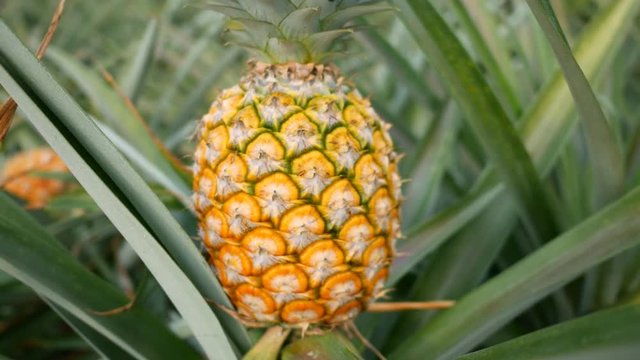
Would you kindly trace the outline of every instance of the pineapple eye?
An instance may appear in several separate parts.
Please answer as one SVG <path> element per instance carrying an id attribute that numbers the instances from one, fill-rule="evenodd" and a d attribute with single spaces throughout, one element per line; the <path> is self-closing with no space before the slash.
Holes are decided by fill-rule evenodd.
<path id="1" fill-rule="evenodd" d="M 361 303 L 357 300 L 353 300 L 343 305 L 333 312 L 333 316 L 329 320 L 330 323 L 343 322 L 353 318 L 357 316 L 361 312 L 362 308 Z"/>
<path id="2" fill-rule="evenodd" d="M 308 280 L 306 274 L 297 266 L 293 264 L 284 264 L 280 265 L 276 265 L 267 270 L 262 277 L 263 286 L 269 291 L 287 293 L 300 293 L 305 292 L 308 288 Z"/>
<path id="3" fill-rule="evenodd" d="M 285 322 L 294 324 L 297 323 L 309 323 L 316 322 L 324 316 L 325 312 L 325 308 L 313 301 L 303 300 L 296 300 L 290 302 L 283 307 L 282 312 L 282 318 Z"/>
<path id="4" fill-rule="evenodd" d="M 338 299 L 344 297 L 353 296 L 360 292 L 362 286 L 362 282 L 359 276 L 352 272 L 342 272 L 334 275 L 328 278 L 320 289 L 320 296 L 324 299 Z"/>

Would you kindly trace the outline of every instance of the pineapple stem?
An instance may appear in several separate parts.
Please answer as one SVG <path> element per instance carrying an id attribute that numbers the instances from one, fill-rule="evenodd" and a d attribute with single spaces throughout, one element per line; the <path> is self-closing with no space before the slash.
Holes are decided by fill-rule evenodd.
<path id="1" fill-rule="evenodd" d="M 371 312 L 391 312 L 395 311 L 418 310 L 428 310 L 447 309 L 453 307 L 456 301 L 443 300 L 445 301 L 416 302 L 378 302 L 370 304 L 367 310 Z"/>

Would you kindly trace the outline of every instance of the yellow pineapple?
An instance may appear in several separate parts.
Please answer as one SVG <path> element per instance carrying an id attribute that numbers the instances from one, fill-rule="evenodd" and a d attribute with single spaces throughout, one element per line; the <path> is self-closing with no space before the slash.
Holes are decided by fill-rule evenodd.
<path id="1" fill-rule="evenodd" d="M 58 179 L 44 177 L 33 173 L 40 172 L 62 173 L 68 171 L 66 166 L 53 150 L 49 148 L 37 148 L 18 153 L 7 160 L 0 174 L 0 187 L 9 193 L 25 201 L 28 208 L 34 209 L 43 207 L 50 199 L 64 190 L 64 182 Z"/>
<path id="2" fill-rule="evenodd" d="M 388 132 L 390 126 L 380 118 L 351 82 L 342 77 L 335 66 L 322 63 L 336 38 L 352 31 L 346 24 L 353 17 L 384 8 L 367 1 L 300 1 L 283 0 L 261 1 L 225 0 L 209 2 L 209 6 L 232 17 L 229 27 L 231 39 L 253 50 L 266 61 L 249 61 L 249 73 L 236 85 L 221 92 L 199 124 L 193 170 L 194 205 L 199 217 L 199 231 L 217 275 L 241 317 L 246 323 L 261 326 L 279 325 L 306 327 L 310 325 L 336 325 L 353 319 L 380 295 L 394 254 L 394 243 L 399 234 L 400 177 L 397 172 L 398 158 Z"/>

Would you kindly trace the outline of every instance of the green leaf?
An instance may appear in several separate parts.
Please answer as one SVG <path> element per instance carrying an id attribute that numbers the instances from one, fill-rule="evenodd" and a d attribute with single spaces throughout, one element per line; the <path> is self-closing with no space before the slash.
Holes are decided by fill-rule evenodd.
<path id="1" fill-rule="evenodd" d="M 281 356 L 282 360 L 310 360 L 321 359 L 344 360 L 361 360 L 363 359 L 353 345 L 345 338 L 334 330 L 323 335 L 309 336 L 296 341 L 285 347 Z"/>
<path id="2" fill-rule="evenodd" d="M 548 0 L 527 0 L 528 4 L 549 41 L 567 81 L 571 93 L 574 99 L 585 128 L 589 154 L 592 159 L 591 173 L 594 180 L 594 189 L 596 193 L 595 207 L 598 208 L 616 198 L 623 191 L 624 175 L 624 159 L 621 148 L 585 75 L 574 57 L 556 17 L 552 7 Z"/>
<path id="3" fill-rule="evenodd" d="M 515 212 L 515 205 L 511 199 L 493 200 L 490 212 L 486 211 L 472 221 L 458 233 L 452 241 L 448 242 L 434 254 L 433 260 L 417 278 L 409 294 L 411 300 L 422 301 L 458 299 L 475 287 L 485 278 L 490 266 L 504 245 L 516 219 Z M 411 313 L 401 313 L 395 326 L 384 348 L 385 350 L 396 349 L 410 336 L 415 333 L 415 329 L 423 326 L 439 313 L 435 311 L 423 311 Z"/>
<path id="4" fill-rule="evenodd" d="M 0 269 L 20 280 L 119 346 L 132 356 L 140 358 L 172 358 L 179 357 L 198 358 L 198 354 L 185 343 L 176 337 L 158 320 L 144 310 L 135 308 L 112 316 L 99 315 L 94 312 L 115 309 L 130 301 L 119 291 L 87 270 L 63 247 L 42 228 L 36 221 L 4 194 L 0 194 Z"/>
<path id="5" fill-rule="evenodd" d="M 466 360 L 478 360 L 485 359 L 498 360 L 503 359 L 516 360 L 539 359 L 572 359 L 593 360 L 606 358 L 613 359 L 633 359 L 640 353 L 640 305 L 630 305 L 596 313 L 571 321 L 537 331 L 504 343 L 466 355 L 460 358 Z"/>
<path id="6" fill-rule="evenodd" d="M 199 118 L 203 115 L 198 113 L 199 106 L 203 101 L 206 94 L 210 91 L 212 86 L 225 74 L 229 66 L 239 61 L 241 57 L 242 51 L 238 49 L 229 49 L 221 56 L 213 67 L 207 71 L 198 84 L 187 96 L 178 113 L 172 120 L 172 126 L 167 134 L 173 134 L 177 132 L 187 123 L 192 122 L 195 117 Z"/>
<path id="7" fill-rule="evenodd" d="M 176 101 L 174 98 L 179 91 L 180 87 L 188 76 L 193 70 L 198 60 L 202 57 L 205 52 L 210 52 L 214 42 L 215 36 L 221 28 L 220 24 L 213 22 L 191 46 L 168 83 L 163 90 L 162 95 L 155 105 L 153 114 L 149 123 L 152 128 L 156 128 L 159 122 L 166 120 L 167 114 L 172 105 L 175 105 Z M 167 141 L 167 148 L 171 147 Z"/>
<path id="8" fill-rule="evenodd" d="M 459 105 L 469 125 L 484 148 L 508 189 L 515 198 L 522 217 L 530 233 L 539 239 L 546 240 L 556 235 L 555 222 L 552 216 L 541 181 L 529 155 L 519 136 L 496 97 L 487 84 L 485 79 L 455 35 L 429 1 L 411 0 L 394 0 L 402 10 L 401 17 L 403 21 L 412 32 L 415 39 L 431 62 L 435 70 L 439 72 L 450 92 Z"/>
<path id="9" fill-rule="evenodd" d="M 437 192 L 440 186 L 441 180 L 447 167 L 450 163 L 452 152 L 460 125 L 459 114 L 456 105 L 450 102 L 444 109 L 437 122 L 421 142 L 416 154 L 416 162 L 409 176 L 409 184 L 405 187 L 404 194 L 407 200 L 404 204 L 402 210 L 404 224 L 408 227 L 424 220 L 436 198 Z"/>
<path id="10" fill-rule="evenodd" d="M 220 325 L 209 309 L 202 295 L 224 306 L 231 307 L 230 302 L 192 241 L 157 197 L 80 108 L 50 76 L 4 24 L 0 24 L 0 81 L 34 125 L 67 164 L 74 175 L 144 261 L 187 322 L 207 354 L 225 354 L 232 359 L 234 355 Z M 251 346 L 245 330 L 237 321 L 221 310 L 215 309 L 239 348 L 244 351 Z M 176 260 L 178 267 L 156 240 L 154 234 Z M 197 284 L 201 296 L 191 282 Z"/>
<path id="11" fill-rule="evenodd" d="M 146 76 L 148 74 L 155 50 L 159 29 L 157 20 L 151 19 L 148 24 L 143 37 L 135 55 L 132 59 L 125 74 L 123 75 L 121 83 L 121 88 L 125 95 L 135 103 L 138 98 Z"/>
<path id="12" fill-rule="evenodd" d="M 167 190 L 174 194 L 178 200 L 182 203 L 184 207 L 189 208 L 192 204 L 190 198 L 191 188 L 187 187 L 185 183 L 181 181 L 176 182 L 175 179 L 168 176 L 159 168 L 155 164 L 151 162 L 132 145 L 120 136 L 108 126 L 95 120 L 96 124 L 107 137 L 145 176 L 148 180 L 161 185 Z"/>
<path id="13" fill-rule="evenodd" d="M 574 109 L 574 104 L 562 73 L 558 70 L 524 114 L 522 135 L 537 167 L 543 174 L 547 174 L 555 163 L 565 145 L 566 141 L 573 132 L 575 119 L 571 116 Z M 392 268 L 391 275 L 392 284 L 407 273 L 413 266 L 464 226 L 474 217 L 484 211 L 491 202 L 487 200 L 501 195 L 503 190 L 494 179 L 483 185 L 478 184 L 475 189 L 481 192 L 466 197 L 458 204 L 428 221 L 422 226 L 425 230 L 424 237 L 410 234 L 407 240 L 399 243 L 399 253 L 410 254 L 396 260 Z M 608 58 L 619 50 L 623 38 L 620 34 L 626 33 L 639 7 L 640 2 L 625 0 L 599 13 L 586 28 L 575 49 L 576 57 L 587 77 L 593 82 L 602 72 Z M 447 219 L 448 225 L 446 231 L 434 236 L 430 232 L 440 230 L 440 217 Z M 451 242 L 457 242 L 457 246 L 471 248 L 478 240 L 465 244 L 462 239 L 452 239 Z M 463 258 L 458 260 L 452 259 L 435 259 L 435 261 L 450 262 L 453 267 L 459 266 L 458 262 L 465 262 Z M 468 266 L 468 274 L 474 278 L 478 271 Z M 485 227 L 480 223 L 477 231 L 480 235 Z M 485 259 L 490 264 L 494 259 Z M 459 218 L 456 214 L 466 215 Z M 481 184 L 485 179 L 477 181 Z M 441 274 L 432 274 L 436 277 Z"/>
<path id="14" fill-rule="evenodd" d="M 406 58 L 397 50 L 377 31 L 373 28 L 365 28 L 364 30 L 355 33 L 356 38 L 360 39 L 373 49 L 386 62 L 389 69 L 393 69 L 394 76 L 398 82 L 410 89 L 409 95 L 413 97 L 415 101 L 431 108 L 437 108 L 437 100 L 433 94 L 433 90 L 429 89 L 425 80 L 412 66 Z M 359 21 L 362 26 L 369 26 L 365 21 Z"/>
<path id="15" fill-rule="evenodd" d="M 116 345 L 103 335 L 71 314 L 63 308 L 57 305 L 47 298 L 43 298 L 46 303 L 62 318 L 98 353 L 105 358 L 110 359 L 135 359 L 135 358 Z"/>
<path id="16" fill-rule="evenodd" d="M 373 3 L 369 4 L 356 4 L 338 9 L 334 12 L 322 20 L 321 24 L 323 29 L 335 29 L 344 26 L 345 23 L 358 17 L 370 14 L 393 10 L 393 8 L 386 4 L 380 4 Z"/>
<path id="17" fill-rule="evenodd" d="M 168 177 L 175 183 L 183 182 L 188 186 L 192 185 L 174 168 L 171 162 L 154 142 L 151 136 L 150 131 L 144 122 L 136 116 L 126 105 L 124 101 L 111 86 L 92 70 L 63 51 L 51 46 L 47 52 L 46 59 L 51 61 L 73 80 L 89 98 L 95 107 L 100 111 L 103 119 L 128 141 L 133 144 L 154 164 Z"/>
<path id="18" fill-rule="evenodd" d="M 492 52 L 487 41 L 486 42 L 461 0 L 452 0 L 451 5 L 453 10 L 456 14 L 460 22 L 461 27 L 470 38 L 470 44 L 478 55 L 483 64 L 487 69 L 488 74 L 494 79 L 496 86 L 496 93 L 500 95 L 503 104 L 508 112 L 511 116 L 519 116 L 522 110 L 520 102 L 511 83 Z"/>
<path id="19" fill-rule="evenodd" d="M 405 255 L 397 257 L 392 265 L 386 285 L 392 287 L 417 264 L 427 255 L 436 249 L 479 215 L 503 192 L 503 186 L 493 186 L 492 188 L 480 187 L 476 190 L 471 192 L 454 206 L 440 213 L 422 225 L 410 230 L 406 240 L 399 243 L 398 253 Z"/>
<path id="20" fill-rule="evenodd" d="M 278 360 L 281 348 L 283 344 L 288 337 L 292 329 L 286 329 L 279 326 L 273 326 L 267 330 L 256 344 L 243 358 L 243 360 Z"/>
<path id="21" fill-rule="evenodd" d="M 640 224 L 637 220 L 640 216 L 640 188 L 638 188 L 569 231 L 565 233 L 465 296 L 451 309 L 442 313 L 398 346 L 389 359 L 404 359 L 419 358 L 426 359 L 449 358 L 462 354 L 477 345 L 524 310 L 592 267 L 635 245 L 640 244 Z"/>

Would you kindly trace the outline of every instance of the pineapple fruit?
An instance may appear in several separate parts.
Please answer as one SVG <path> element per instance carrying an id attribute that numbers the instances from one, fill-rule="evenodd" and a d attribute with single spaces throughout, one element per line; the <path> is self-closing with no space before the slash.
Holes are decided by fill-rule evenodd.
<path id="1" fill-rule="evenodd" d="M 226 0 L 209 2 L 208 6 L 232 17 L 228 28 L 231 41 L 256 51 L 266 61 L 250 60 L 248 74 L 236 85 L 221 92 L 199 123 L 193 169 L 194 206 L 199 218 L 199 232 L 221 283 L 246 324 L 260 326 L 282 325 L 291 327 L 334 326 L 353 319 L 380 295 L 394 254 L 394 242 L 399 236 L 399 210 L 401 181 L 397 171 L 398 154 L 394 152 L 388 124 L 383 121 L 353 85 L 332 65 L 323 63 L 334 41 L 353 30 L 346 25 L 354 16 L 385 9 L 373 2 L 357 1 Z"/>
<path id="2" fill-rule="evenodd" d="M 21 152 L 7 160 L 0 174 L 0 186 L 9 193 L 25 201 L 28 208 L 33 209 L 42 208 L 53 197 L 63 191 L 64 187 L 64 182 L 58 179 L 52 178 L 48 178 L 32 173 L 37 172 L 63 173 L 68 171 L 66 166 L 53 150 L 49 148 L 38 148 Z"/>

